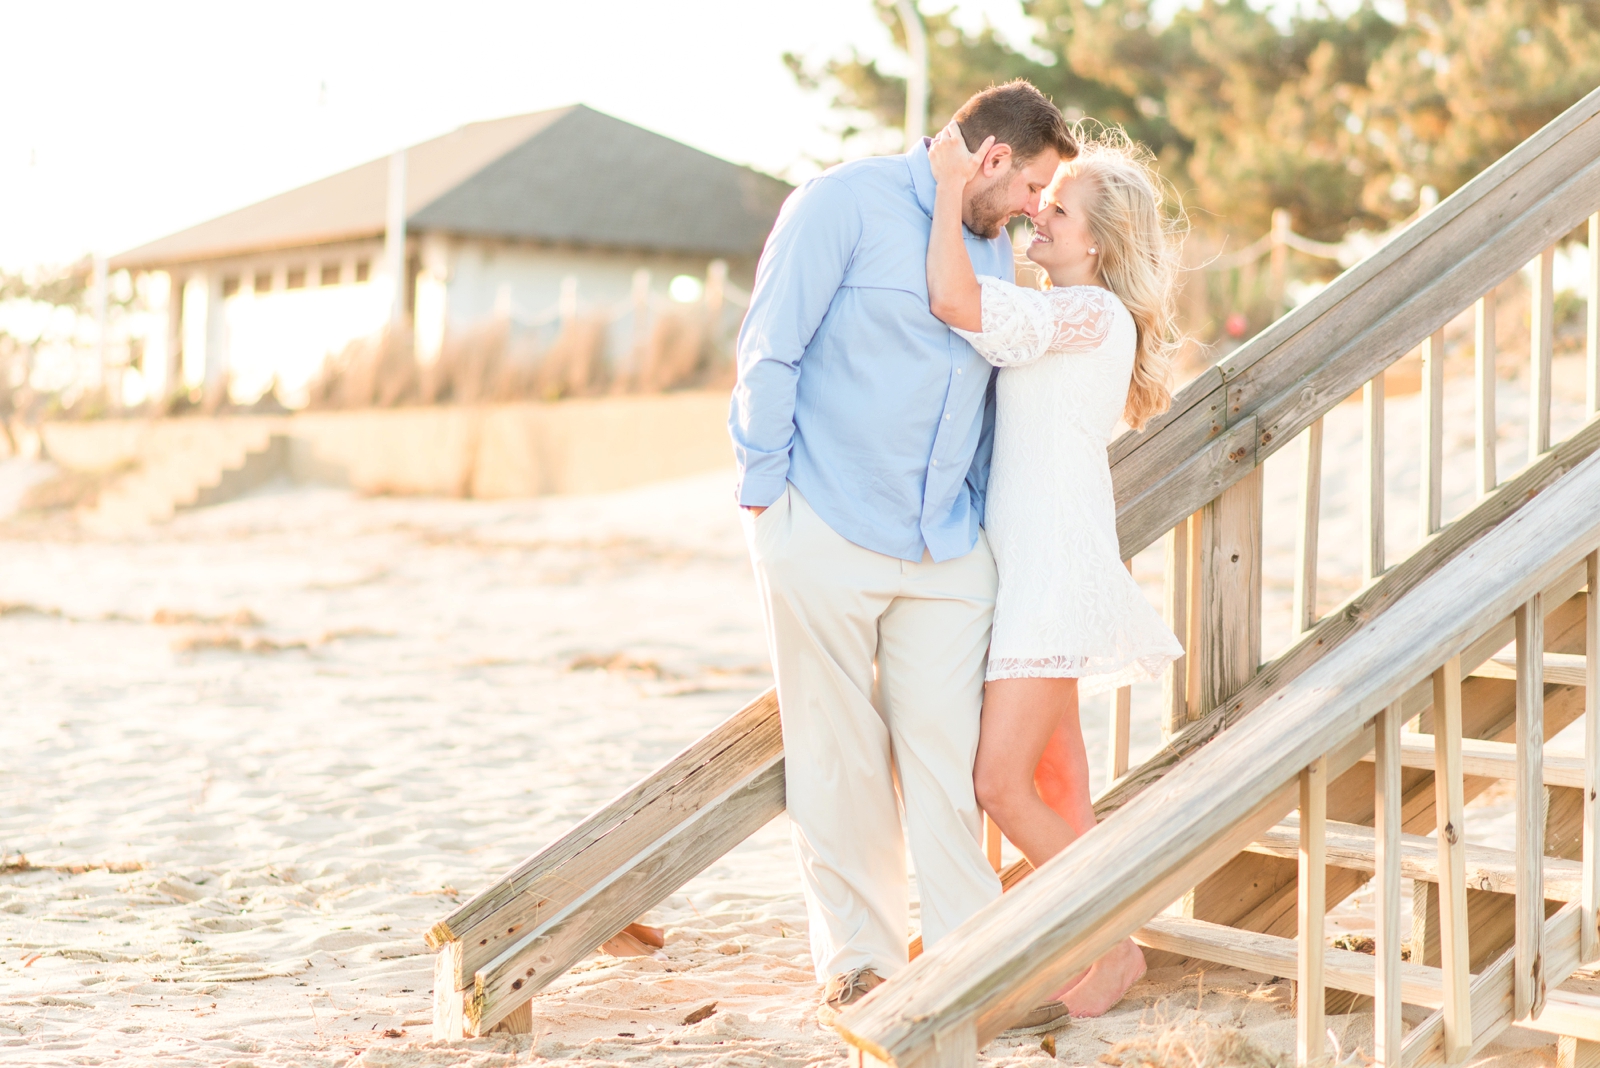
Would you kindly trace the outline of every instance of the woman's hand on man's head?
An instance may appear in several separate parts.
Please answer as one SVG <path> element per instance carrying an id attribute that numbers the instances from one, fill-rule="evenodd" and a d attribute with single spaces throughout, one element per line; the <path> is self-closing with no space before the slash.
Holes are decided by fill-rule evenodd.
<path id="1" fill-rule="evenodd" d="M 996 140 L 992 135 L 983 142 L 976 153 L 968 151 L 958 124 L 952 120 L 933 140 L 929 148 L 929 158 L 934 178 L 939 185 L 951 184 L 957 187 L 964 187 L 980 170 L 984 157 Z"/>

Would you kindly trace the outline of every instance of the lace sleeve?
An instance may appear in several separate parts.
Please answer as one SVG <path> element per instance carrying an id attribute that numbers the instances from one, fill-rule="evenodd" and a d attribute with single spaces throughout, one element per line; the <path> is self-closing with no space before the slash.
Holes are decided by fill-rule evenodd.
<path id="1" fill-rule="evenodd" d="M 1107 290 L 1092 286 L 1063 287 L 1042 292 L 1007 283 L 988 276 L 980 276 L 982 332 L 958 330 L 987 362 L 999 367 L 1026 364 L 1052 353 L 1089 352 L 1098 347 L 1109 334 L 1113 321 L 1114 296 Z"/>

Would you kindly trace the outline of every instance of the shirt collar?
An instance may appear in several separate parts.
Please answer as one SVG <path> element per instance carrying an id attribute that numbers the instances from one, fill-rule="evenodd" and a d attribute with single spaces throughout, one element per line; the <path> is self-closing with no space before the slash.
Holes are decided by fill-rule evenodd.
<path id="1" fill-rule="evenodd" d="M 905 156 L 909 169 L 914 193 L 921 209 L 931 218 L 935 203 L 936 183 L 932 174 L 928 153 L 928 147 L 931 143 L 931 139 L 924 136 Z"/>

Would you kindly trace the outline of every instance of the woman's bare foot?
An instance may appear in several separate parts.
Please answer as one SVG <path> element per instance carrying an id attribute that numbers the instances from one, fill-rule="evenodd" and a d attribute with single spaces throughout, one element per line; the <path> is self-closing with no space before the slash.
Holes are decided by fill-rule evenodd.
<path id="1" fill-rule="evenodd" d="M 1095 961 L 1085 976 L 1061 998 L 1074 1018 L 1099 1017 L 1120 1001 L 1128 989 L 1145 974 L 1146 966 L 1142 951 L 1131 939 L 1127 939 Z"/>
<path id="2" fill-rule="evenodd" d="M 1068 996 L 1083 980 L 1089 973 L 1089 968 L 1074 974 L 1058 991 L 1051 995 L 1052 1000 L 1062 1001 L 1065 1005 Z"/>

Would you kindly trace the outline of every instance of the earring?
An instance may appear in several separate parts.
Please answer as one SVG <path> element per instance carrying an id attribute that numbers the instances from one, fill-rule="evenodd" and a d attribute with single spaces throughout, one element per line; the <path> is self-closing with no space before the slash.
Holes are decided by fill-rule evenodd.
<path id="1" fill-rule="evenodd" d="M 1093 255 L 1097 254 L 1097 248 L 1091 247 L 1089 254 Z"/>

